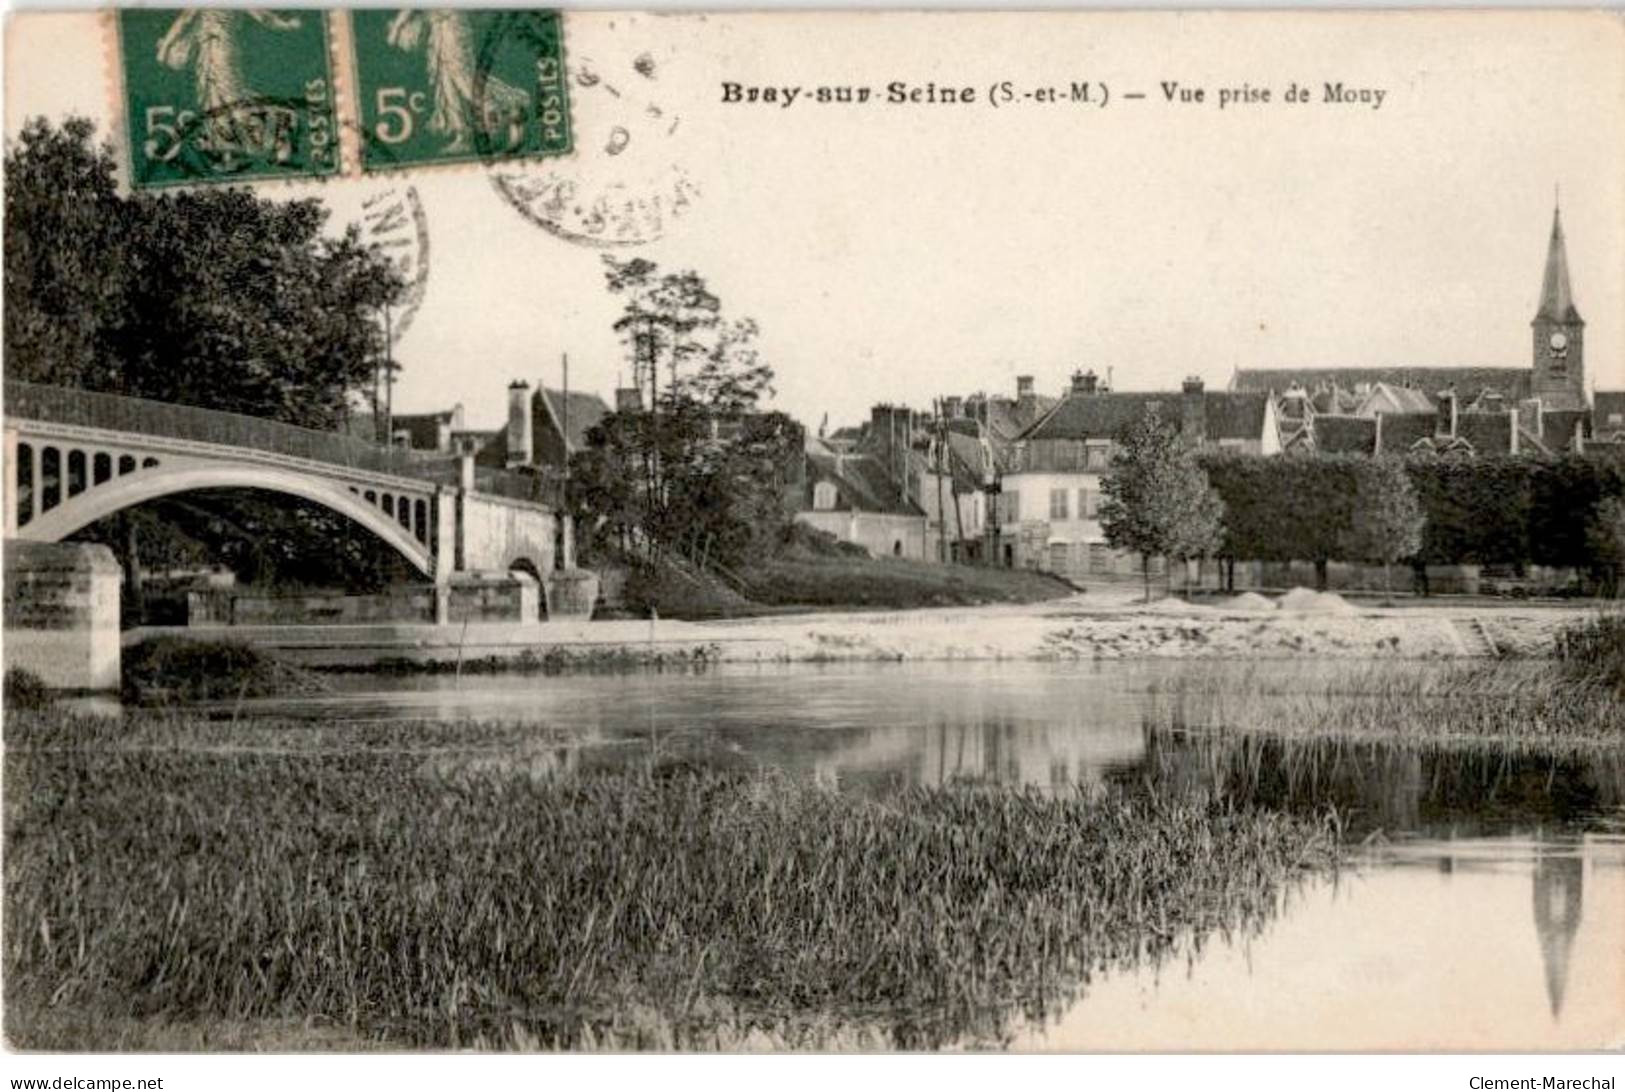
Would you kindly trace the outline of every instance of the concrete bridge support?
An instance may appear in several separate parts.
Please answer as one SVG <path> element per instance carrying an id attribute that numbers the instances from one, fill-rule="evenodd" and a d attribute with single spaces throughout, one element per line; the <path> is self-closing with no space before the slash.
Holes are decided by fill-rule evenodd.
<path id="1" fill-rule="evenodd" d="M 3 659 L 6 671 L 15 668 L 30 671 L 52 688 L 81 691 L 112 691 L 120 687 L 120 616 L 119 595 L 122 572 L 108 547 L 88 544 L 27 542 L 13 539 L 5 542 Z"/>

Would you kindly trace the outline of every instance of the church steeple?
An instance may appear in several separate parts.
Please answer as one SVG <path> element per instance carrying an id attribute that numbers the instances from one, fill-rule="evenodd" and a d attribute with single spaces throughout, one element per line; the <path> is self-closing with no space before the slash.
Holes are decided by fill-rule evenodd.
<path id="1" fill-rule="evenodd" d="M 1555 206 L 1539 308 L 1535 319 L 1565 325 L 1584 324 L 1573 302 L 1560 209 Z"/>
<path id="2" fill-rule="evenodd" d="M 1533 369 L 1530 394 L 1540 400 L 1543 410 L 1583 410 L 1587 408 L 1584 362 L 1584 322 L 1575 306 L 1569 273 L 1560 208 L 1555 207 L 1538 308 L 1533 321 Z"/>

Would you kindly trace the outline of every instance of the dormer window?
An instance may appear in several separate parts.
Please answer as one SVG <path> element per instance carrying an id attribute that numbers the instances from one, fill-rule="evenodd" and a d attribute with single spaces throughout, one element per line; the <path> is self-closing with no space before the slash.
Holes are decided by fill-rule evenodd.
<path id="1" fill-rule="evenodd" d="M 820 481 L 815 484 L 813 500 L 815 510 L 823 511 L 834 510 L 838 495 L 835 485 L 828 481 Z"/>

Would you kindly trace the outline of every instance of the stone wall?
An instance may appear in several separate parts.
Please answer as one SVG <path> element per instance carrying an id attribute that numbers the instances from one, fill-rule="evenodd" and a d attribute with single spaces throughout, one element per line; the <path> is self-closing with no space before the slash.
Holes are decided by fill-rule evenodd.
<path id="1" fill-rule="evenodd" d="M 361 595 L 316 591 L 294 594 L 259 594 L 230 589 L 189 592 L 188 597 L 188 626 L 356 624 L 435 621 L 435 588 L 431 585 L 410 585 L 375 594 Z"/>
<path id="2" fill-rule="evenodd" d="M 848 510 L 804 511 L 796 513 L 795 520 L 831 534 L 843 541 L 854 543 L 865 548 L 872 557 L 900 557 L 917 560 L 926 560 L 925 539 L 925 516 L 918 515 L 860 512 Z"/>
<path id="3" fill-rule="evenodd" d="M 543 576 L 554 567 L 555 540 L 557 520 L 553 513 L 536 505 L 483 495 L 464 495 L 458 500 L 462 514 L 462 540 L 457 569 L 471 571 L 504 571 L 523 561 L 535 566 L 537 576 Z"/>
<path id="4" fill-rule="evenodd" d="M 193 627 L 279 625 L 356 625 L 402 623 L 464 623 L 539 621 L 541 594 L 536 579 L 520 572 L 456 573 L 443 589 L 428 584 L 398 586 L 376 594 L 356 595 L 320 591 L 273 595 L 228 589 L 196 591 L 189 594 L 187 624 Z"/>
<path id="5" fill-rule="evenodd" d="M 32 672 L 53 688 L 78 690 L 116 690 L 120 683 L 119 599 L 122 570 L 106 546 L 65 543 L 39 543 L 8 539 L 4 545 L 4 609 L 3 657 L 5 670 L 16 668 Z"/>

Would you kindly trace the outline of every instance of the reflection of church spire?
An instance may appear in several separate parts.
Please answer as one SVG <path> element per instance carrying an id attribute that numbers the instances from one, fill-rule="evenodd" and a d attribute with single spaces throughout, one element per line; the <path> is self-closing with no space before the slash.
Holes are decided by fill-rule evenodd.
<path id="1" fill-rule="evenodd" d="M 1553 1017 L 1560 1017 L 1565 995 L 1571 947 L 1581 919 L 1583 888 L 1583 866 L 1579 857 L 1571 854 L 1560 855 L 1542 852 L 1537 858 L 1533 872 L 1533 908 L 1535 925 L 1543 959 L 1548 997 Z"/>

